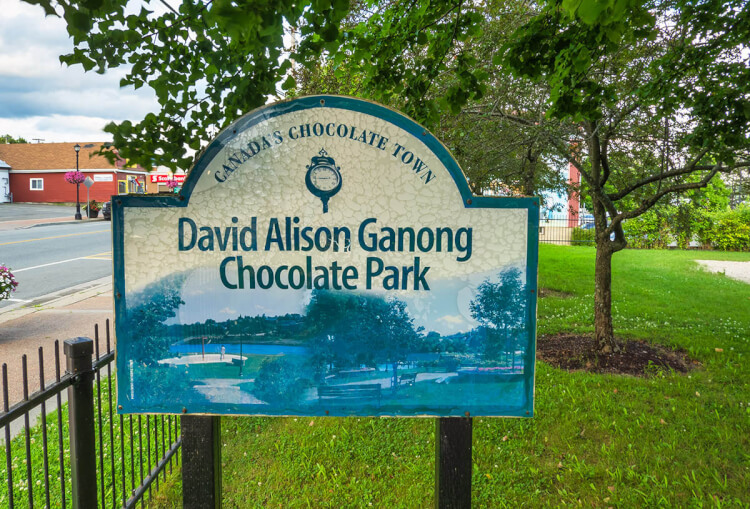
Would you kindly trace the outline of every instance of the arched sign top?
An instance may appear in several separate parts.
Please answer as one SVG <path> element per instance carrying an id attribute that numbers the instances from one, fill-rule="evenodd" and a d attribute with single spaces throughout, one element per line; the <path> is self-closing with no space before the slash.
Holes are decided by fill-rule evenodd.
<path id="1" fill-rule="evenodd" d="M 262 122 L 297 112 L 305 111 L 315 116 L 320 117 L 315 111 L 327 108 L 354 112 L 384 120 L 410 134 L 420 141 L 445 166 L 454 182 L 463 200 L 470 200 L 472 195 L 465 177 L 459 165 L 444 145 L 425 128 L 404 114 L 373 102 L 344 96 L 317 95 L 298 98 L 261 107 L 238 119 L 225 129 L 209 144 L 191 169 L 181 192 L 188 202 L 193 188 L 206 171 L 209 164 L 216 156 L 243 133 Z M 324 129 L 331 123 L 318 122 Z M 361 138 L 362 131 L 354 133 L 356 138 Z M 345 137 L 352 137 L 351 130 L 347 130 Z M 381 141 L 376 136 L 373 141 Z M 313 122 L 311 128 L 317 123 Z M 334 131 L 334 136 L 339 135 Z"/>
<path id="2" fill-rule="evenodd" d="M 367 101 L 339 96 L 309 96 L 264 107 L 245 115 L 224 130 L 202 151 L 178 195 L 122 196 L 113 201 L 113 225 L 118 386 L 118 402 L 123 412 L 168 412 L 268 415 L 449 415 L 532 416 L 533 406 L 537 255 L 539 203 L 535 198 L 472 197 L 465 177 L 445 146 L 416 122 L 395 111 Z"/>

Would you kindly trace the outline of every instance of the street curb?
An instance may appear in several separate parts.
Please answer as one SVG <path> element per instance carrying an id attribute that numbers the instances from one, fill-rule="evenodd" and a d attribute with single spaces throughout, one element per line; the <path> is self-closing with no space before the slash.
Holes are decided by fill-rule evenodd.
<path id="1" fill-rule="evenodd" d="M 98 222 L 107 221 L 103 218 L 93 218 L 95 219 L 78 220 L 66 221 L 54 222 L 38 223 L 31 225 L 23 227 L 19 227 L 18 229 L 28 229 L 36 227 L 45 226 L 57 225 L 80 224 L 87 224 L 93 222 Z"/>
<path id="2" fill-rule="evenodd" d="M 28 303 L 24 303 L 17 307 L 12 307 L 8 308 L 4 311 L 0 308 L 0 324 L 21 318 L 37 312 L 64 307 L 102 294 L 111 294 L 112 290 L 112 276 L 107 276 L 102 278 L 77 285 L 71 288 L 38 297 Z M 41 302 L 38 304 L 33 304 L 36 302 Z"/>

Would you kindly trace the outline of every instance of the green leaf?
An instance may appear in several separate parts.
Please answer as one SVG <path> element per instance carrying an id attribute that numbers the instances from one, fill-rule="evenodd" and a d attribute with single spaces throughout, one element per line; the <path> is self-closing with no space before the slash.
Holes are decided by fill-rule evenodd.
<path id="1" fill-rule="evenodd" d="M 97 10 L 102 7 L 103 3 L 103 0 L 82 0 L 81 5 L 88 10 L 92 10 L 93 11 Z"/>
<path id="2" fill-rule="evenodd" d="M 578 52 L 573 59 L 573 63 L 575 71 L 579 72 L 583 72 L 589 65 L 591 61 L 591 54 L 589 50 L 585 47 L 581 47 Z"/>
<path id="3" fill-rule="evenodd" d="M 286 91 L 295 89 L 297 85 L 296 81 L 294 77 L 290 75 L 287 78 L 283 83 L 282 85 L 282 89 Z"/>
<path id="4" fill-rule="evenodd" d="M 580 5 L 582 0 L 562 0 L 562 7 L 567 13 L 570 18 L 574 18 L 576 11 Z"/>
<path id="5" fill-rule="evenodd" d="M 51 0 L 24 0 L 28 3 L 34 5 L 40 5 L 43 9 L 45 13 L 45 16 L 52 16 L 59 17 L 52 4 Z"/>
<path id="6" fill-rule="evenodd" d="M 77 10 L 72 12 L 68 13 L 68 18 L 69 26 L 81 32 L 88 32 L 91 28 L 91 20 L 88 14 Z"/>
<path id="7" fill-rule="evenodd" d="M 585 23 L 591 25 L 595 24 L 606 7 L 606 5 L 602 5 L 598 0 L 582 0 L 577 11 L 579 18 Z"/>

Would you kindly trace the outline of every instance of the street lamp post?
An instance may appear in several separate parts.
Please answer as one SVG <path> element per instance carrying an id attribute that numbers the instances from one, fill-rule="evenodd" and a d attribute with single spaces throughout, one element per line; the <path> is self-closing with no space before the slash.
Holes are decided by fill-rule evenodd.
<path id="1" fill-rule="evenodd" d="M 75 220 L 82 220 L 81 209 L 80 211 L 79 191 L 80 183 L 76 183 L 76 207 Z M 77 144 L 73 147 L 76 153 L 76 171 L 79 172 L 79 153 L 81 148 L 79 144 Z"/>

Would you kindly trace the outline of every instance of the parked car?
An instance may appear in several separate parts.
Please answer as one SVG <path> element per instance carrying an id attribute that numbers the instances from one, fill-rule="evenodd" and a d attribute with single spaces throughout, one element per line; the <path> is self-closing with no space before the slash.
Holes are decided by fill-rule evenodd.
<path id="1" fill-rule="evenodd" d="M 104 204 L 101 211 L 102 213 L 102 217 L 106 220 L 111 220 L 111 202 L 109 201 L 105 203 Z"/>

